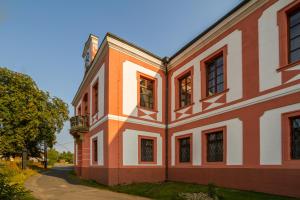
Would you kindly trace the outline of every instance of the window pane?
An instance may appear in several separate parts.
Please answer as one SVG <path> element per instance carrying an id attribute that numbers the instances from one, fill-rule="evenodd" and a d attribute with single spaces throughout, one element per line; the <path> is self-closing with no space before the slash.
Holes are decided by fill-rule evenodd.
<path id="1" fill-rule="evenodd" d="M 191 76 L 188 76 L 187 79 L 186 83 L 189 84 L 191 84 Z"/>
<path id="2" fill-rule="evenodd" d="M 214 65 L 215 64 L 212 63 L 208 64 L 208 68 L 207 66 L 208 73 L 215 71 L 214 70 Z"/>
<path id="3" fill-rule="evenodd" d="M 212 80 L 214 77 L 214 72 L 210 72 L 209 74 L 208 72 L 208 80 Z"/>
<path id="4" fill-rule="evenodd" d="M 222 162 L 223 160 L 223 133 L 222 131 L 218 131 L 220 132 L 211 133 L 207 135 L 207 162 Z"/>
<path id="5" fill-rule="evenodd" d="M 209 95 L 213 95 L 215 92 L 215 87 L 210 88 L 208 89 L 208 93 Z"/>
<path id="6" fill-rule="evenodd" d="M 217 75 L 223 74 L 223 66 L 219 66 L 217 69 Z"/>
<path id="7" fill-rule="evenodd" d="M 219 75 L 217 78 L 217 84 L 222 83 L 223 83 L 223 75 Z"/>
<path id="8" fill-rule="evenodd" d="M 300 24 L 299 24 L 291 28 L 290 29 L 290 39 L 296 38 L 295 37 L 300 35 Z"/>
<path id="9" fill-rule="evenodd" d="M 214 80 L 210 80 L 208 83 L 208 87 L 210 88 L 214 86 L 215 81 Z"/>
<path id="10" fill-rule="evenodd" d="M 300 60 L 300 49 L 297 50 L 290 53 L 290 62 L 295 62 Z"/>
<path id="11" fill-rule="evenodd" d="M 190 104 L 190 98 L 192 90 L 191 78 L 191 74 L 189 73 L 180 79 L 179 80 L 179 84 L 180 88 L 179 89 L 180 107 L 183 107 Z"/>
<path id="12" fill-rule="evenodd" d="M 296 12 L 291 15 L 290 16 L 290 27 L 295 25 L 299 23 L 300 23 L 300 11 L 298 11 Z"/>
<path id="13" fill-rule="evenodd" d="M 217 66 L 223 66 L 223 56 L 219 57 L 218 57 L 216 61 Z"/>
<path id="14" fill-rule="evenodd" d="M 207 78 L 206 76 L 207 82 L 207 95 L 209 96 L 221 91 L 223 91 L 223 86 L 222 86 L 224 81 L 223 72 L 223 55 L 218 56 L 220 57 L 215 58 L 207 63 Z"/>
<path id="15" fill-rule="evenodd" d="M 300 11 L 298 10 L 290 15 L 289 18 L 289 26 L 290 24 L 289 33 L 289 61 L 291 62 L 295 62 L 300 60 L 300 35 Z"/>
<path id="16" fill-rule="evenodd" d="M 224 89 L 223 83 L 222 83 L 218 85 L 217 86 L 217 92 L 222 92 Z"/>
<path id="17" fill-rule="evenodd" d="M 294 159 L 300 159 L 300 116 L 294 118 L 292 118 L 291 121 L 291 154 L 291 158 Z"/>
<path id="18" fill-rule="evenodd" d="M 141 78 L 140 81 L 140 106 L 143 107 L 151 109 L 153 109 L 153 104 L 149 103 L 152 102 L 153 102 L 154 95 L 154 91 L 153 88 L 154 82 L 153 80 L 149 80 L 144 78 Z"/>
<path id="19" fill-rule="evenodd" d="M 190 162 L 190 139 L 189 137 L 187 138 L 179 139 L 179 161 L 182 162 Z"/>
<path id="20" fill-rule="evenodd" d="M 141 139 L 141 161 L 152 162 L 154 161 L 153 150 L 153 145 L 154 141 L 151 139 Z"/>
<path id="21" fill-rule="evenodd" d="M 290 50 L 292 51 L 298 48 L 300 48 L 300 37 L 296 37 L 296 38 L 290 40 Z"/>
<path id="22" fill-rule="evenodd" d="M 140 85 L 142 86 L 146 86 L 146 80 L 142 78 L 140 80 Z"/>
<path id="23" fill-rule="evenodd" d="M 98 154 L 97 156 L 98 153 L 97 140 L 95 140 L 93 141 L 94 153 L 94 161 L 97 162 L 98 158 Z"/>

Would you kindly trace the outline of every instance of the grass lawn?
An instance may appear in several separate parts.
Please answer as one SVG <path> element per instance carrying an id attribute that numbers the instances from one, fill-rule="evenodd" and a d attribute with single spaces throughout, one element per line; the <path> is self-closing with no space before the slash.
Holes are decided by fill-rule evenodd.
<path id="1" fill-rule="evenodd" d="M 180 193 L 194 193 L 203 192 L 207 193 L 208 187 L 203 185 L 186 183 L 175 182 L 153 183 L 139 183 L 126 185 L 122 185 L 114 186 L 110 187 L 99 184 L 94 181 L 90 180 L 86 180 L 80 179 L 80 184 L 88 186 L 95 187 L 101 189 L 107 189 L 112 191 L 147 197 L 155 199 L 164 200 L 171 200 L 182 199 L 177 195 Z M 236 190 L 216 187 L 216 193 L 224 200 L 295 200 L 298 198 L 293 198 L 278 196 L 262 193 L 247 191 Z M 74 171 L 69 175 L 73 179 L 79 179 L 74 175 Z"/>

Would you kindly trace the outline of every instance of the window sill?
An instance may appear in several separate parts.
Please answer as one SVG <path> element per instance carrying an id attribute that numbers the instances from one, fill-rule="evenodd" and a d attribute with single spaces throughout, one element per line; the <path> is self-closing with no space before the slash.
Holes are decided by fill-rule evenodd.
<path id="1" fill-rule="evenodd" d="M 90 165 L 93 167 L 93 166 L 96 167 L 94 166 L 99 166 L 97 162 L 94 162 Z"/>
<path id="2" fill-rule="evenodd" d="M 207 96 L 199 100 L 200 102 L 205 101 L 207 100 L 215 97 L 228 92 L 229 90 L 229 88 L 225 89 L 224 91 L 217 93 L 214 94 L 210 96 Z"/>
<path id="3" fill-rule="evenodd" d="M 149 111 L 158 113 L 158 110 L 156 109 L 151 109 L 140 106 L 135 106 L 139 109 L 141 109 Z"/>
<path id="4" fill-rule="evenodd" d="M 210 167 L 225 166 L 226 165 L 225 161 L 215 162 L 210 162 L 204 161 L 203 164 L 204 167 Z"/>
<path id="5" fill-rule="evenodd" d="M 189 162 L 177 162 L 175 166 L 192 166 L 192 162 L 191 161 Z"/>
<path id="6" fill-rule="evenodd" d="M 297 66 L 295 65 L 300 65 L 300 61 L 295 61 L 297 62 L 290 63 L 286 65 L 282 66 L 281 66 L 275 71 L 280 72 L 290 68 Z"/>
<path id="7" fill-rule="evenodd" d="M 293 159 L 289 159 L 287 160 L 283 160 L 283 165 L 293 166 L 298 167 L 300 166 L 300 159 L 295 159 L 291 160 Z"/>
<path id="8" fill-rule="evenodd" d="M 139 161 L 139 164 L 144 165 L 150 164 L 153 165 L 157 165 L 157 162 L 155 161 Z"/>
<path id="9" fill-rule="evenodd" d="M 193 106 L 195 104 L 193 101 L 192 103 L 182 107 L 174 109 L 174 112 L 176 112 L 183 109 Z"/>

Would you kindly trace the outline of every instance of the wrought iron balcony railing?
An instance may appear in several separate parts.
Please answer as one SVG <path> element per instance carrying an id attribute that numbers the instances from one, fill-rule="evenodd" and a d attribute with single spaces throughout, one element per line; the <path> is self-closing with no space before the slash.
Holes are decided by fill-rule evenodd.
<path id="1" fill-rule="evenodd" d="M 75 116 L 70 118 L 70 122 L 71 126 L 70 131 L 71 134 L 78 132 L 78 133 L 87 132 L 88 132 L 89 128 L 89 119 L 88 115 L 84 115 L 86 116 Z"/>

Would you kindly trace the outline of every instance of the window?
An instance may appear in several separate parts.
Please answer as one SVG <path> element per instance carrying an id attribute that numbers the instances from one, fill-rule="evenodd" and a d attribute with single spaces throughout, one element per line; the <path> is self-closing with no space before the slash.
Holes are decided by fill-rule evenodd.
<path id="1" fill-rule="evenodd" d="M 219 132 L 215 132 L 207 134 L 207 162 L 222 162 L 223 160 L 223 131 L 217 131 Z"/>
<path id="2" fill-rule="evenodd" d="M 179 162 L 182 163 L 190 162 L 190 137 L 185 137 L 187 138 L 183 138 L 179 139 Z"/>
<path id="3" fill-rule="evenodd" d="M 300 159 L 300 116 L 295 117 L 291 118 L 290 117 L 291 134 L 291 159 Z"/>
<path id="4" fill-rule="evenodd" d="M 289 59 L 290 63 L 292 63 L 300 60 L 300 9 L 297 9 L 297 10 L 291 13 L 288 18 L 289 30 Z"/>
<path id="5" fill-rule="evenodd" d="M 84 102 L 84 115 L 87 115 L 88 113 L 88 96 L 87 92 L 84 96 L 83 100 Z"/>
<path id="6" fill-rule="evenodd" d="M 81 106 L 79 106 L 77 111 L 77 115 L 79 115 L 80 117 L 81 113 Z"/>
<path id="7" fill-rule="evenodd" d="M 140 106 L 149 109 L 154 109 L 154 80 L 152 80 L 142 77 L 140 77 Z"/>
<path id="8" fill-rule="evenodd" d="M 96 114 L 98 111 L 98 82 L 96 82 L 93 87 L 93 114 Z"/>
<path id="9" fill-rule="evenodd" d="M 152 139 L 141 139 L 141 161 L 144 162 L 154 162 L 154 140 Z"/>
<path id="10" fill-rule="evenodd" d="M 96 162 L 98 161 L 98 143 L 96 138 L 94 141 L 93 139 L 93 161 Z"/>
<path id="11" fill-rule="evenodd" d="M 207 89 L 207 96 L 210 96 L 220 92 L 224 91 L 224 79 L 223 60 L 223 54 L 222 54 L 207 62 L 206 63 L 206 69 L 207 75 L 206 73 L 207 86 L 206 91 Z"/>
<path id="12" fill-rule="evenodd" d="M 179 106 L 180 108 L 191 104 L 192 89 L 192 85 L 191 74 L 190 72 L 183 76 L 184 77 L 179 78 L 179 99 L 180 101 Z"/>

